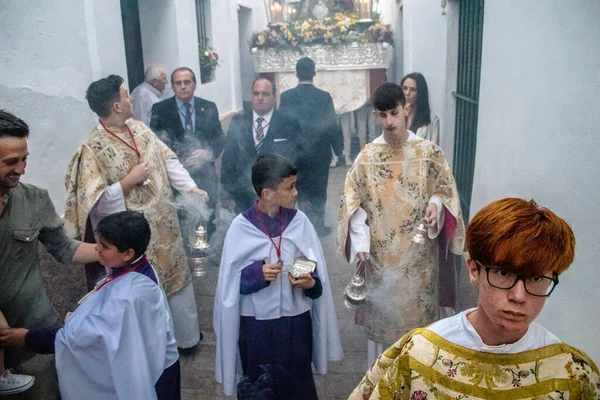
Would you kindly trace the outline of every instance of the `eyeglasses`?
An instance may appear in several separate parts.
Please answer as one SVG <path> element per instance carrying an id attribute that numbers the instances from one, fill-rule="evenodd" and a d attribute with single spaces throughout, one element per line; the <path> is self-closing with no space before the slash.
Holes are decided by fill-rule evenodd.
<path id="1" fill-rule="evenodd" d="M 552 278 L 545 276 L 537 276 L 533 277 L 524 275 L 515 274 L 498 268 L 490 267 L 486 267 L 478 261 L 474 260 L 478 265 L 485 269 L 488 283 L 493 287 L 504 290 L 510 290 L 516 285 L 519 280 L 523 280 L 525 291 L 529 294 L 538 297 L 546 297 L 550 295 L 559 282 L 558 278 L 555 274 Z"/>
<path id="2" fill-rule="evenodd" d="M 417 88 L 414 87 L 404 86 L 403 85 L 402 89 L 404 93 L 415 93 L 417 92 Z"/>

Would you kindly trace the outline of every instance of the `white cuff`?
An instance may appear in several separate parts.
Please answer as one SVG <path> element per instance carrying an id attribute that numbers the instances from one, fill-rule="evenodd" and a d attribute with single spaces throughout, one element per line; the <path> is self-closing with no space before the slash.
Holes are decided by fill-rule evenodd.
<path id="1" fill-rule="evenodd" d="M 97 239 L 95 232 L 98 224 L 102 218 L 115 213 L 126 210 L 126 206 L 122 189 L 120 182 L 116 182 L 106 188 L 98 200 L 89 212 L 89 217 L 94 231 L 94 235 Z"/>
<path id="2" fill-rule="evenodd" d="M 366 224 L 367 218 L 367 213 L 363 208 L 359 207 L 351 217 L 349 227 L 349 240 L 351 241 L 350 252 L 350 263 L 354 262 L 356 258 L 356 254 L 359 252 L 364 252 L 368 253 L 370 250 L 370 227 Z"/>
<path id="3" fill-rule="evenodd" d="M 428 228 L 428 236 L 430 239 L 434 239 L 438 237 L 440 233 L 443 228 L 445 220 L 445 208 L 439 197 L 435 195 L 432 195 L 429 201 L 429 204 L 436 204 L 437 208 L 437 222 L 434 228 Z"/>
<path id="4" fill-rule="evenodd" d="M 164 160 L 166 167 L 171 186 L 177 190 L 182 193 L 186 193 L 190 191 L 197 186 L 187 170 L 183 166 L 177 158 Z"/>

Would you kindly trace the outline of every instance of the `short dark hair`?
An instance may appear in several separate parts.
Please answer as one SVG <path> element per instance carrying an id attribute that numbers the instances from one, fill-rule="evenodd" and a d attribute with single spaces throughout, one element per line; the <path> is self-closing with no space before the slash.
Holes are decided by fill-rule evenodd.
<path id="1" fill-rule="evenodd" d="M 376 89 L 373 95 L 373 99 L 372 99 L 374 108 L 379 111 L 387 111 L 395 109 L 400 105 L 403 106 L 406 104 L 405 94 L 400 86 L 393 83 L 384 83 Z"/>
<path id="2" fill-rule="evenodd" d="M 6 137 L 27 138 L 29 134 L 29 128 L 27 124 L 21 119 L 10 113 L 4 110 L 0 110 L 0 137 Z"/>
<path id="3" fill-rule="evenodd" d="M 296 73 L 299 80 L 312 80 L 315 75 L 315 62 L 311 58 L 307 57 L 302 57 L 304 58 L 299 59 L 296 65 Z"/>
<path id="4" fill-rule="evenodd" d="M 254 189 L 260 199 L 263 189 L 269 188 L 267 189 L 277 190 L 278 185 L 286 178 L 297 175 L 297 169 L 290 161 L 283 157 L 275 154 L 266 154 L 259 157 L 252 167 L 252 182 Z"/>
<path id="5" fill-rule="evenodd" d="M 120 252 L 124 252 L 129 249 L 133 249 L 135 253 L 134 258 L 135 259 L 143 255 L 146 250 L 150 240 L 151 234 L 150 226 L 142 213 L 134 211 L 123 211 L 104 217 L 99 223 L 97 229 L 97 233 L 107 242 L 115 246 Z"/>
<path id="6" fill-rule="evenodd" d="M 124 81 L 122 77 L 113 74 L 92 83 L 88 88 L 86 92 L 86 98 L 90 107 L 99 117 L 104 118 L 110 116 L 113 104 L 121 99 L 120 88 Z"/>
<path id="7" fill-rule="evenodd" d="M 192 79 L 193 82 L 196 83 L 196 78 L 194 73 L 193 70 L 187 67 L 179 67 L 174 70 L 171 75 L 171 83 L 173 86 L 174 82 L 174 74 L 177 72 L 187 72 L 191 73 Z"/>
<path id="8" fill-rule="evenodd" d="M 264 80 L 270 83 L 272 87 L 272 93 L 274 96 L 276 92 L 275 83 L 266 78 L 262 77 L 257 77 L 253 82 L 251 86 L 251 91 L 253 91 L 253 89 L 256 83 L 261 80 Z"/>

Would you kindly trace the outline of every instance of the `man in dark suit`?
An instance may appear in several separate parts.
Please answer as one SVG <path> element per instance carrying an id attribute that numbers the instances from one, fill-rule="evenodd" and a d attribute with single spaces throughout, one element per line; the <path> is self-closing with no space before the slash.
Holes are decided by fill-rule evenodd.
<path id="1" fill-rule="evenodd" d="M 270 81 L 263 79 L 257 79 L 252 86 L 252 102 L 253 110 L 233 118 L 227 134 L 225 149 L 223 155 L 221 171 L 221 199 L 229 199 L 230 208 L 234 209 L 239 213 L 250 207 L 257 197 L 251 182 L 251 167 L 260 155 L 272 153 L 280 155 L 297 164 L 303 160 L 304 154 L 304 148 L 299 122 L 274 110 L 274 88 Z M 303 173 L 299 170 L 299 176 Z"/>
<path id="2" fill-rule="evenodd" d="M 297 61 L 296 70 L 299 83 L 297 87 L 282 93 L 279 111 L 299 121 L 302 129 L 302 134 L 308 147 L 307 152 L 310 156 L 310 160 L 304 167 L 304 174 L 298 176 L 298 199 L 300 207 L 308 215 L 320 236 L 326 236 L 331 232 L 331 228 L 325 226 L 324 219 L 330 162 L 332 158 L 330 146 L 338 156 L 342 154 L 342 133 L 338 124 L 332 98 L 328 92 L 316 88 L 313 84 L 313 79 L 315 75 L 315 64 L 312 59 L 305 57 Z"/>
<path id="3" fill-rule="evenodd" d="M 224 147 L 225 140 L 219 118 L 217 107 L 213 102 L 194 96 L 196 85 L 196 78 L 194 72 L 185 66 L 174 70 L 171 76 L 171 83 L 175 96 L 157 103 L 152 108 L 150 123 L 150 127 L 176 154 L 181 162 L 189 172 L 199 188 L 205 190 L 209 196 L 209 207 L 214 208 L 218 197 L 218 182 L 215 167 L 215 161 L 220 155 Z"/>

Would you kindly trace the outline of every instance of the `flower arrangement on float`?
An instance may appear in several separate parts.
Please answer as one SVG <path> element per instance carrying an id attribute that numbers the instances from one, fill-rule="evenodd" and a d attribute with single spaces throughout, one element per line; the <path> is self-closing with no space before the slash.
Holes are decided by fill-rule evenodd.
<path id="1" fill-rule="evenodd" d="M 312 18 L 302 21 L 295 21 L 286 25 L 273 25 L 262 31 L 254 33 L 250 41 L 250 49 L 254 52 L 258 49 L 287 49 L 300 50 L 300 46 L 323 45 L 334 45 L 354 43 L 385 43 L 386 47 L 393 42 L 393 33 L 389 26 L 377 21 L 373 21 L 366 24 L 358 20 L 358 14 L 350 12 L 337 12 L 331 17 L 325 18 L 321 21 Z"/>

